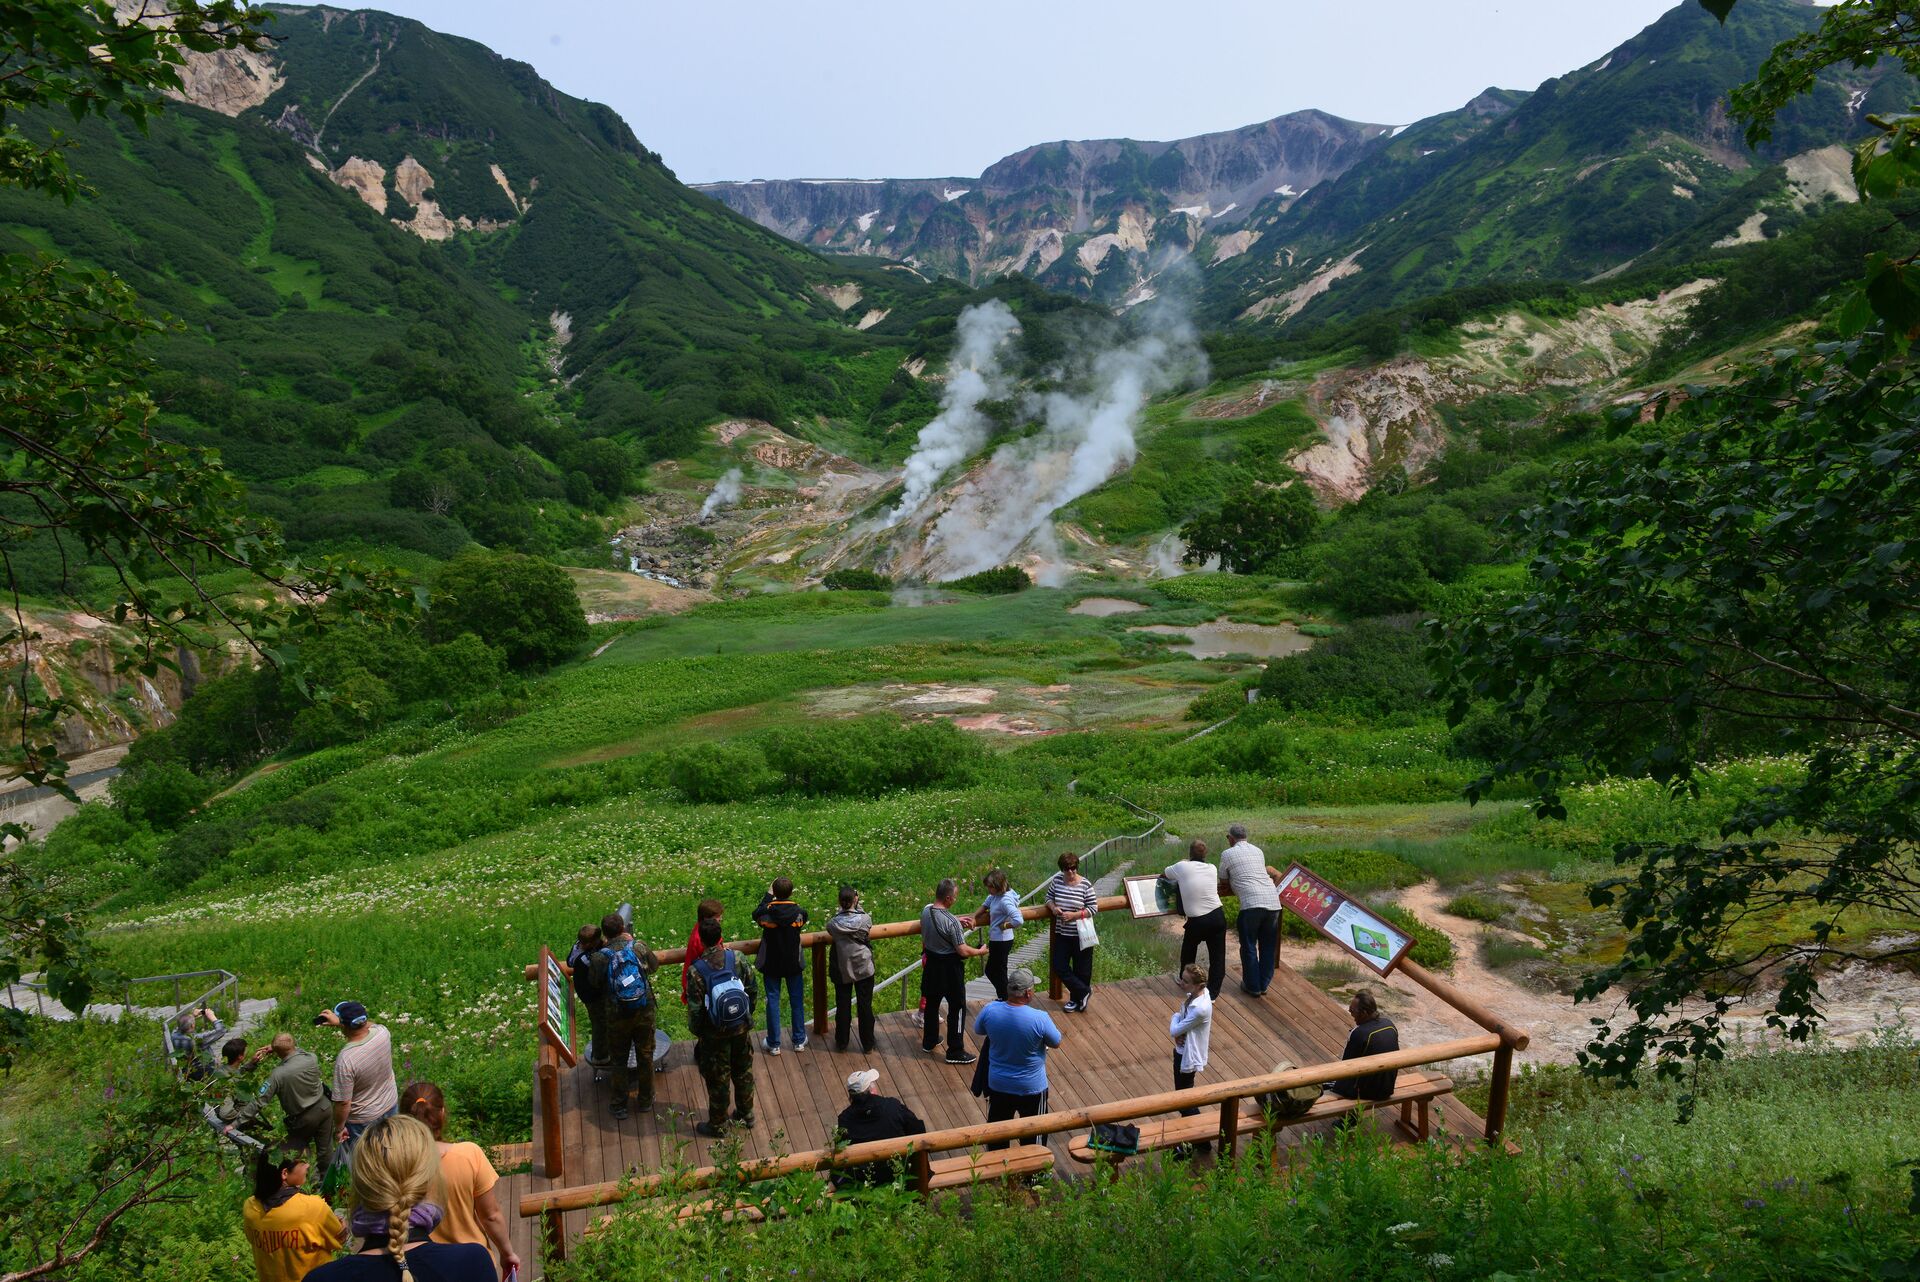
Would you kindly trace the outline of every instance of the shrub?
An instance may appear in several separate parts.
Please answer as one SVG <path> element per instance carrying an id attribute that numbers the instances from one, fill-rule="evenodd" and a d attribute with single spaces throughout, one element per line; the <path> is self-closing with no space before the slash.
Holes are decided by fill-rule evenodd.
<path id="1" fill-rule="evenodd" d="M 764 791 L 779 780 L 769 768 L 765 755 L 752 744 L 707 743 L 676 750 L 668 758 L 666 772 L 667 781 L 686 801 L 698 803 L 727 803 L 744 801 Z"/>
<path id="2" fill-rule="evenodd" d="M 1425 711 L 1434 706 L 1421 638 L 1410 620 L 1362 620 L 1295 656 L 1269 664 L 1260 682 L 1261 699 L 1287 711 L 1344 712 L 1374 718 Z"/>
<path id="3" fill-rule="evenodd" d="M 1508 905 L 1491 897 L 1470 892 L 1455 895 L 1445 906 L 1445 911 L 1452 915 L 1479 922 L 1500 922 L 1513 914 Z"/>
<path id="4" fill-rule="evenodd" d="M 1397 905 L 1388 905 L 1376 910 L 1378 914 L 1415 940 L 1409 955 L 1414 962 L 1430 969 L 1449 969 L 1454 961 L 1454 950 L 1451 937 L 1417 918 L 1413 913 Z"/>
<path id="5" fill-rule="evenodd" d="M 855 567 L 841 569 L 830 572 L 821 580 L 822 586 L 830 590 L 854 590 L 885 591 L 891 588 L 891 580 L 870 570 Z"/>
<path id="6" fill-rule="evenodd" d="M 1545 950 L 1524 940 L 1517 939 L 1496 930 L 1483 930 L 1479 936 L 1477 949 L 1481 962 L 1492 970 L 1541 959 L 1547 956 Z"/>
<path id="7" fill-rule="evenodd" d="M 172 829 L 207 798 L 211 785 L 178 760 L 160 760 L 121 774 L 108 785 L 110 794 L 127 819 L 159 829 Z"/>
<path id="8" fill-rule="evenodd" d="M 1233 716 L 1247 706 L 1246 696 L 1251 683 L 1238 680 L 1228 680 L 1217 684 L 1193 700 L 1188 706 L 1187 713 L 1189 718 L 1211 724 Z"/>
<path id="9" fill-rule="evenodd" d="M 574 655 L 588 639 L 588 624 L 571 581 L 563 570 L 548 562 L 514 552 L 475 551 L 458 557 L 443 567 L 435 583 L 428 618 L 433 639 L 442 643 L 469 632 L 505 652 L 508 663 L 517 669 L 546 667 Z"/>
<path id="10" fill-rule="evenodd" d="M 1353 848 L 1336 848 L 1327 850 L 1306 852 L 1297 856 L 1299 861 L 1321 877 L 1350 894 L 1361 895 L 1371 891 L 1402 888 L 1418 884 L 1428 878 L 1424 871 L 1390 853 L 1376 850 Z"/>
<path id="11" fill-rule="evenodd" d="M 905 726 L 879 719 L 815 725 L 771 733 L 764 742 L 766 760 L 790 790 L 816 795 L 873 795 L 893 789 L 922 787 L 935 783 L 961 783 L 970 780 L 985 755 L 984 748 L 945 720 Z"/>
<path id="12" fill-rule="evenodd" d="M 1032 586 L 1032 578 L 1023 568 L 1008 565 L 999 567 L 947 582 L 944 586 L 951 589 L 979 594 L 1008 594 L 1026 590 Z"/>

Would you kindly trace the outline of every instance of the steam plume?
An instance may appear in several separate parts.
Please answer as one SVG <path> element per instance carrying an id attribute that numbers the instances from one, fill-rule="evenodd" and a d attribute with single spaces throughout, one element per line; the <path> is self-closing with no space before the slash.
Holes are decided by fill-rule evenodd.
<path id="1" fill-rule="evenodd" d="M 934 525 L 929 540 L 940 578 L 960 577 L 1001 564 L 1039 531 L 1049 529 L 1052 512 L 1100 485 L 1134 460 L 1137 418 L 1148 397 L 1178 384 L 1204 367 L 1205 358 L 1184 315 L 1163 310 L 1155 319 L 1155 328 L 1125 344 L 1100 350 L 1086 364 L 1077 391 L 1051 391 L 1034 404 L 1044 428 L 1039 434 L 1001 445 L 987 466 Z"/>
<path id="2" fill-rule="evenodd" d="M 977 408 L 983 401 L 1005 393 L 999 350 L 1021 327 L 1006 304 L 997 299 L 963 309 L 956 323 L 956 344 L 938 415 L 920 431 L 913 454 L 906 461 L 902 496 L 884 524 L 893 527 L 919 508 L 947 471 L 985 444 L 992 424 Z"/>
<path id="3" fill-rule="evenodd" d="M 726 472 L 703 502 L 697 519 L 704 521 L 721 509 L 735 505 L 741 497 L 743 476 L 740 468 L 734 467 Z"/>

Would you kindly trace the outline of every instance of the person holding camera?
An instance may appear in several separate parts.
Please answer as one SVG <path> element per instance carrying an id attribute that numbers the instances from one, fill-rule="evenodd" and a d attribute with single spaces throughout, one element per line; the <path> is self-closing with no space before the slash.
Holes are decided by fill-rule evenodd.
<path id="1" fill-rule="evenodd" d="M 199 1081 L 215 1072 L 209 1052 L 212 1046 L 226 1036 L 227 1027 L 212 1008 L 196 1008 L 179 1012 L 167 1034 L 168 1053 L 177 1067 L 188 1080 Z"/>
<path id="2" fill-rule="evenodd" d="M 371 1022 L 365 1004 L 349 999 L 315 1017 L 314 1024 L 338 1028 L 346 1042 L 336 1057 L 332 1082 L 333 1114 L 336 1144 L 348 1147 L 374 1123 L 398 1112 L 398 1091 L 393 1070 L 391 1035 L 385 1027 Z"/>

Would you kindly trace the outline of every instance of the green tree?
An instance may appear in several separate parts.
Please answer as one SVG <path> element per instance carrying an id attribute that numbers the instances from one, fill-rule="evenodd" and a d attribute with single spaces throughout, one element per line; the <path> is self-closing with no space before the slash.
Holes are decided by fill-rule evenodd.
<path id="1" fill-rule="evenodd" d="M 1319 513 L 1310 489 L 1298 482 L 1273 485 L 1244 478 L 1232 486 L 1219 511 L 1191 519 L 1179 531 L 1188 548 L 1183 559 L 1190 564 L 1198 564 L 1218 555 L 1224 568 L 1241 574 L 1256 571 L 1280 554 L 1305 544 L 1319 523 Z"/>
<path id="2" fill-rule="evenodd" d="M 1865 286 L 1847 311 L 1861 333 L 1847 341 L 1779 351 L 1717 388 L 1689 388 L 1693 400 L 1635 450 L 1575 466 L 1517 526 L 1529 559 L 1531 592 L 1454 624 L 1435 651 L 1456 722 L 1481 700 L 1493 700 L 1508 730 L 1483 742 L 1495 765 L 1468 790 L 1478 800 L 1502 777 L 1529 780 L 1544 816 L 1564 816 L 1558 792 L 1570 778 L 1609 773 L 1651 776 L 1679 791 L 1695 787 L 1722 747 L 1758 744 L 1806 756 L 1803 776 L 1746 800 L 1713 838 L 1631 843 L 1615 850 L 1622 875 L 1591 888 L 1595 904 L 1616 906 L 1629 933 L 1623 957 L 1583 983 L 1584 999 L 1625 983 L 1633 1019 L 1602 1030 L 1581 1057 L 1591 1072 L 1628 1079 L 1651 1062 L 1662 1076 L 1723 1054 L 1728 1012 L 1777 982 L 1766 1021 L 1796 1041 L 1815 1029 L 1821 968 L 1869 953 L 1883 960 L 1920 952 L 1915 944 L 1873 949 L 1848 926 L 1869 915 L 1919 918 L 1920 773 L 1920 377 L 1906 353 L 1916 314 L 1902 265 L 1882 258 L 1865 264 Z M 1757 130 L 1823 66 L 1896 55 L 1913 66 L 1912 5 L 1860 0 L 1829 11 L 1814 36 L 1786 43 L 1735 100 Z M 1856 160 L 1856 180 L 1869 201 L 1908 187 L 1919 170 L 1906 124 L 1887 123 Z M 1798 939 L 1751 927 L 1812 909 L 1814 925 Z M 1697 993 L 1708 1000 L 1696 1013 L 1681 1006 Z"/>
<path id="3" fill-rule="evenodd" d="M 589 627 L 571 580 L 559 566 L 514 552 L 474 551 L 443 565 L 435 583 L 429 610 L 429 626 L 436 641 L 446 641 L 468 632 L 505 652 L 508 663 L 515 668 L 546 667 L 574 655 L 587 641 Z"/>

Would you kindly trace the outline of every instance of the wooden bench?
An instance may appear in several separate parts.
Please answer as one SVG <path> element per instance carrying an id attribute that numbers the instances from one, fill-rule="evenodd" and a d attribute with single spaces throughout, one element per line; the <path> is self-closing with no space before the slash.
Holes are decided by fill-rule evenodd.
<path id="1" fill-rule="evenodd" d="M 1424 1142 L 1430 1135 L 1430 1101 L 1453 1091 L 1450 1079 L 1442 1075 L 1410 1070 L 1399 1073 L 1394 1093 L 1384 1100 L 1352 1100 L 1325 1096 L 1302 1115 L 1272 1120 L 1273 1130 L 1337 1118 L 1357 1111 L 1398 1105 L 1402 1113 L 1396 1122 L 1410 1138 Z M 1210 1108 L 1195 1116 L 1140 1123 L 1139 1152 L 1161 1151 L 1220 1139 L 1219 1110 Z M 1236 1135 L 1257 1133 L 1270 1125 L 1256 1100 L 1243 1101 L 1236 1123 Z M 1074 1136 L 1068 1146 L 1070 1157 L 1087 1165 L 1104 1158 L 1114 1161 L 1123 1156 L 1092 1149 L 1090 1132 Z"/>
<path id="2" fill-rule="evenodd" d="M 978 1182 L 1022 1178 L 1051 1171 L 1055 1163 L 1053 1151 L 1045 1144 L 1022 1144 L 1000 1150 L 958 1154 L 950 1157 L 934 1158 L 928 1162 L 923 1193 L 965 1187 Z"/>

